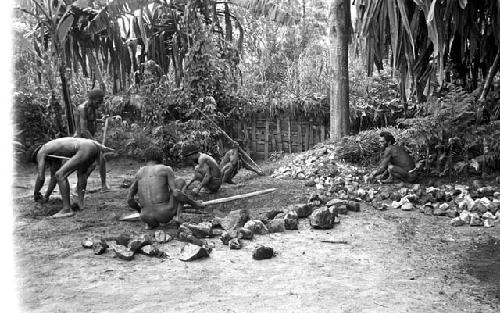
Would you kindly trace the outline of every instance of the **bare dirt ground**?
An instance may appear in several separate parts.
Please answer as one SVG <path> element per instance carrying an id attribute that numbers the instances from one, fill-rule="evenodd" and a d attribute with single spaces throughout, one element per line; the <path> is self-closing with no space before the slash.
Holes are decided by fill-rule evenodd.
<path id="1" fill-rule="evenodd" d="M 159 247 L 170 256 L 164 260 L 140 255 L 130 262 L 113 258 L 111 251 L 99 256 L 81 246 L 81 240 L 88 236 L 146 232 L 141 222 L 119 222 L 118 217 L 132 212 L 126 206 L 127 190 L 119 187 L 124 178 L 132 176 L 139 167 L 138 163 L 126 160 L 108 162 L 108 179 L 113 191 L 88 193 L 86 197 L 86 208 L 71 218 L 54 220 L 45 217 L 59 210 L 36 210 L 31 197 L 35 170 L 28 168 L 17 170 L 14 184 L 15 204 L 15 250 L 18 288 L 24 312 L 324 312 L 500 312 L 500 224 L 492 228 L 450 227 L 448 218 L 427 216 L 420 213 L 391 210 L 381 212 L 364 205 L 361 212 L 340 216 L 340 222 L 331 230 L 311 230 L 306 219 L 301 220 L 298 231 L 256 236 L 253 241 L 244 241 L 242 250 L 230 250 L 216 238 L 210 239 L 217 245 L 208 259 L 185 263 L 177 259 L 184 243 L 174 240 Z M 244 170 L 236 176 L 237 185 L 224 185 L 216 198 L 274 187 L 279 189 L 272 194 L 221 205 L 213 209 L 213 215 L 223 216 L 231 210 L 245 207 L 256 213 L 306 200 L 311 191 L 298 181 L 260 177 Z M 258 243 L 263 243 L 274 248 L 279 253 L 274 259 L 258 261 L 251 259 L 252 248 Z M 92 191 L 99 188 L 99 175 L 94 172 L 87 188 Z M 210 219 L 212 215 L 185 214 L 186 220 Z M 345 240 L 349 244 L 331 244 L 320 240 Z M 162 228 L 174 235 L 173 226 L 163 224 Z M 183 169 L 180 176 L 188 177 L 189 170 Z M 75 185 L 75 176 L 70 179 Z"/>

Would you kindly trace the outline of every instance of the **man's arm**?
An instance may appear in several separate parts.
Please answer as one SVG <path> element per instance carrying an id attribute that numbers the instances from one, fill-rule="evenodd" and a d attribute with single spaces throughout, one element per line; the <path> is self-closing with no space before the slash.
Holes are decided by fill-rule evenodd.
<path id="1" fill-rule="evenodd" d="M 196 190 L 194 191 L 199 192 L 201 189 L 202 188 L 207 186 L 210 181 L 210 180 L 212 177 L 209 165 L 207 165 L 209 164 L 205 161 L 200 162 L 202 163 L 200 167 L 200 172 L 204 174 L 203 179 L 202 179 L 197 191 Z"/>
<path id="2" fill-rule="evenodd" d="M 391 157 L 391 148 L 389 147 L 384 150 L 383 158 L 378 168 L 373 172 L 371 176 L 373 177 L 384 172 L 387 168 L 390 163 Z"/>
<path id="3" fill-rule="evenodd" d="M 136 176 L 133 183 L 129 189 L 128 197 L 127 202 L 129 206 L 140 213 L 141 211 L 141 207 L 138 202 L 134 198 L 138 191 L 138 180 Z"/>
<path id="4" fill-rule="evenodd" d="M 45 155 L 40 154 L 40 151 L 37 157 L 37 176 L 34 189 L 34 201 L 44 200 L 40 191 L 45 181 Z"/>
<path id="5" fill-rule="evenodd" d="M 166 176 L 168 185 L 173 197 L 179 202 L 181 203 L 181 205 L 178 205 L 176 215 L 177 220 L 180 221 L 180 218 L 182 211 L 182 204 L 186 203 L 191 205 L 196 208 L 200 208 L 202 207 L 201 203 L 195 201 L 182 192 L 183 191 L 178 190 L 175 184 L 175 175 L 171 167 L 164 166 L 161 174 Z"/>

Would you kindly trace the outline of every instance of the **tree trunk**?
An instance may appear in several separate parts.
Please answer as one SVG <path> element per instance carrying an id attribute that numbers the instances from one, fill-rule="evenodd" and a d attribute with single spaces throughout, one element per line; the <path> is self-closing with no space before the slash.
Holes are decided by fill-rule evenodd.
<path id="1" fill-rule="evenodd" d="M 493 63 L 489 71 L 479 100 L 481 102 L 485 101 L 487 95 L 494 77 L 497 71 L 500 64 L 500 48 L 499 48 Z"/>
<path id="2" fill-rule="evenodd" d="M 350 4 L 349 0 L 333 0 L 331 8 L 330 29 L 331 50 L 330 51 L 331 80 L 330 87 L 330 138 L 335 139 L 339 139 L 348 134 L 349 128 L 349 92 L 348 69 L 348 41 L 349 43 Z"/>
<path id="3" fill-rule="evenodd" d="M 62 93 L 65 106 L 65 112 L 67 123 L 68 136 L 71 136 L 74 132 L 75 131 L 74 127 L 73 114 L 70 95 L 67 81 L 66 76 L 66 69 L 64 63 L 60 65 L 59 66 L 59 71 L 62 87 Z"/>

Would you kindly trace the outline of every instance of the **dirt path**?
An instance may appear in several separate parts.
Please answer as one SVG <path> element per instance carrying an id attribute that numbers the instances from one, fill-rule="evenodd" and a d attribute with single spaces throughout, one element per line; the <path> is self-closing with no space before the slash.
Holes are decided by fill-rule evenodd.
<path id="1" fill-rule="evenodd" d="M 117 217 L 131 212 L 125 206 L 126 189 L 118 188 L 124 178 L 133 174 L 138 167 L 133 161 L 109 162 L 112 192 L 89 194 L 86 199 L 87 208 L 72 218 L 60 220 L 48 219 L 34 209 L 31 197 L 33 175 L 28 171 L 18 171 L 15 185 L 27 186 L 31 189 L 16 188 L 15 251 L 18 271 L 17 275 L 24 309 L 30 312 L 316 312 L 497 312 L 500 308 L 500 227 L 489 228 L 449 227 L 448 218 L 426 216 L 419 213 L 394 210 L 382 212 L 364 206 L 361 213 L 348 213 L 333 230 L 311 230 L 306 220 L 301 220 L 298 231 L 258 236 L 252 241 L 245 241 L 242 250 L 230 250 L 216 238 L 212 239 L 216 246 L 209 259 L 187 263 L 177 260 L 182 243 L 174 240 L 160 247 L 171 257 L 164 260 L 140 255 L 130 262 L 114 259 L 110 251 L 100 257 L 81 247 L 80 241 L 87 236 L 118 234 L 122 232 L 145 233 L 142 223 L 117 222 Z M 246 185 L 224 185 L 218 197 L 273 187 L 280 188 L 275 194 L 240 201 L 217 207 L 213 214 L 222 216 L 230 210 L 245 207 L 256 213 L 305 200 L 310 191 L 301 182 L 279 180 L 268 177 L 259 177 L 245 171 L 236 177 L 236 182 L 245 181 Z M 264 243 L 278 250 L 278 256 L 270 260 L 256 261 L 251 258 L 252 248 L 258 243 Z M 98 188 L 98 176 L 95 172 L 89 184 L 89 190 Z M 346 240 L 349 244 L 330 244 L 320 240 Z M 186 215 L 193 220 L 201 220 L 201 215 Z"/>

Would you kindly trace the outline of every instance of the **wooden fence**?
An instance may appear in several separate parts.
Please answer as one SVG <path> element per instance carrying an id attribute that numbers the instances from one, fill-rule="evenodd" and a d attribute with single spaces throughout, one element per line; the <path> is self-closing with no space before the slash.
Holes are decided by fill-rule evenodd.
<path id="1" fill-rule="evenodd" d="M 250 154 L 253 159 L 267 159 L 272 152 L 278 152 L 282 151 L 286 153 L 299 152 L 306 151 L 318 143 L 328 138 L 328 127 L 324 121 L 314 120 L 301 117 L 278 116 L 274 117 L 268 117 L 263 114 L 259 114 L 247 119 L 235 120 L 226 120 L 225 130 L 232 138 L 242 143 Z"/>

